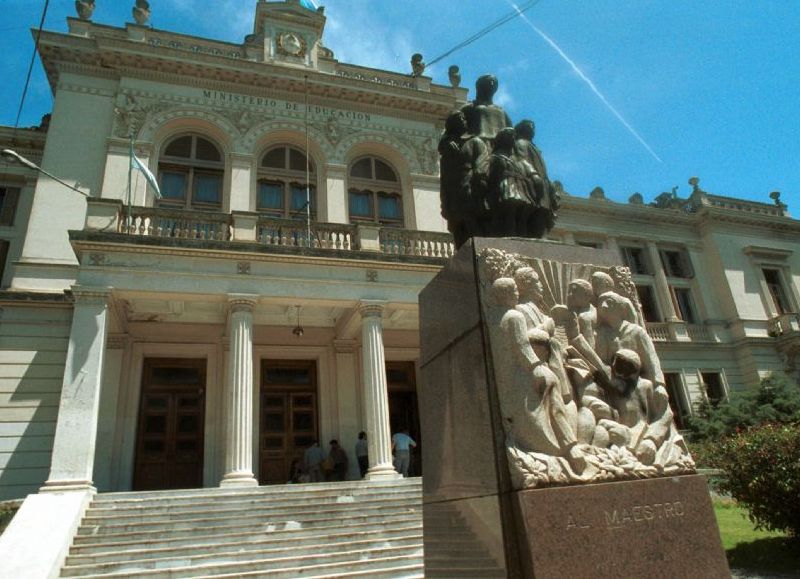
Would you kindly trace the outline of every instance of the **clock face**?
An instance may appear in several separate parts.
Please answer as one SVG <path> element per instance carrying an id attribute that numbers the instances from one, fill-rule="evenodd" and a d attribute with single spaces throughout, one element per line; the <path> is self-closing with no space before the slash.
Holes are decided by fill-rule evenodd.
<path id="1" fill-rule="evenodd" d="M 286 32 L 279 35 L 278 40 L 278 47 L 281 52 L 293 56 L 301 56 L 305 54 L 306 48 L 305 40 L 300 36 L 294 33 Z"/>

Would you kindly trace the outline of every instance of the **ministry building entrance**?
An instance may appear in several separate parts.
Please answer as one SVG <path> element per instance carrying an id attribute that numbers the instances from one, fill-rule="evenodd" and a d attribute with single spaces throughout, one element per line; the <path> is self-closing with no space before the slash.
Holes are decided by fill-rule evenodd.
<path id="1" fill-rule="evenodd" d="M 149 358 L 144 360 L 141 394 L 136 441 L 133 490 L 157 490 L 203 487 L 204 419 L 205 413 L 206 359 Z"/>
<path id="2" fill-rule="evenodd" d="M 291 361 L 263 360 L 261 370 L 259 452 L 260 463 L 259 484 L 282 484 L 287 482 L 291 464 L 294 459 L 303 459 L 304 452 L 318 437 L 317 380 L 316 363 L 312 361 Z"/>

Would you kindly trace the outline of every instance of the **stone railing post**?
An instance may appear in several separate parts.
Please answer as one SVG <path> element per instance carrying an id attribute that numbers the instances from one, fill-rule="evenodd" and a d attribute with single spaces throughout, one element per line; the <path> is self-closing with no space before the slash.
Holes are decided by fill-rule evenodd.
<path id="1" fill-rule="evenodd" d="M 233 223 L 232 240 L 237 241 L 257 241 L 258 230 L 257 230 L 259 214 L 254 212 L 232 211 L 232 219 Z"/>
<path id="2" fill-rule="evenodd" d="M 365 251 L 369 251 L 380 252 L 380 227 L 371 225 L 358 224 L 356 229 L 358 240 L 358 249 Z"/>
<path id="3" fill-rule="evenodd" d="M 122 201 L 117 199 L 89 198 L 87 201 L 87 210 L 84 228 L 87 231 L 97 231 L 117 233 L 120 229 L 120 225 L 123 219 L 123 205 Z"/>

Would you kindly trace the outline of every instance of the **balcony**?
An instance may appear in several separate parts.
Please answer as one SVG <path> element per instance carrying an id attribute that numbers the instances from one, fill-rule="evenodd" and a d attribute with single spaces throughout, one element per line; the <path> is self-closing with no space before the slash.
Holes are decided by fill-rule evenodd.
<path id="1" fill-rule="evenodd" d="M 87 203 L 87 214 L 83 235 L 111 235 L 118 241 L 129 242 L 134 238 L 154 244 L 160 240 L 185 241 L 188 246 L 210 244 L 218 248 L 226 246 L 235 251 L 243 244 L 256 244 L 265 250 L 273 249 L 285 253 L 293 248 L 299 253 L 310 250 L 340 257 L 350 254 L 354 257 L 397 260 L 397 256 L 429 262 L 445 260 L 453 255 L 454 247 L 452 236 L 447 233 L 418 231 L 367 224 L 348 224 L 313 222 L 309 225 L 303 220 L 280 219 L 249 212 L 224 213 L 149 207 L 131 207 L 130 218 L 121 200 L 91 199 Z"/>
<path id="2" fill-rule="evenodd" d="M 720 341 L 713 327 L 707 324 L 691 324 L 681 321 L 672 321 L 668 322 L 646 322 L 646 328 L 648 333 L 654 342 L 698 342 L 715 343 Z"/>
<path id="3" fill-rule="evenodd" d="M 800 337 L 800 314 L 796 313 L 786 313 L 773 317 L 768 323 L 768 331 L 769 335 L 780 339 L 784 339 L 796 337 Z"/>

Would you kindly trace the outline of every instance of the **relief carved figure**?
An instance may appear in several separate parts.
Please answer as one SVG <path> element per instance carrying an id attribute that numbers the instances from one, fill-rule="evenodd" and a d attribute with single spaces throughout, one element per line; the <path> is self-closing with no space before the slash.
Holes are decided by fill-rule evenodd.
<path id="1" fill-rule="evenodd" d="M 632 284 L 615 282 L 615 278 L 631 277 L 629 272 L 587 265 L 558 263 L 490 249 L 480 253 L 484 308 L 486 312 L 500 409 L 506 436 L 506 446 L 513 484 L 518 488 L 644 478 L 693 473 L 695 467 L 683 440 L 674 425 L 661 367 L 651 339 L 637 322 L 639 314 L 631 295 Z"/>
<path id="2" fill-rule="evenodd" d="M 493 75 L 484 75 L 476 81 L 476 98 L 448 116 L 439 145 L 441 174 L 442 216 L 447 220 L 457 248 L 474 236 L 502 237 L 511 236 L 541 238 L 554 226 L 560 198 L 558 190 L 549 182 L 541 151 L 533 144 L 534 122 L 526 119 L 513 128 L 511 119 L 501 106 L 494 104 L 493 98 L 498 89 L 498 81 Z M 468 162 L 481 157 L 481 163 Z"/>

